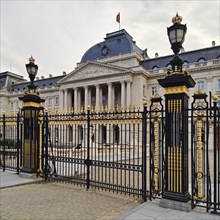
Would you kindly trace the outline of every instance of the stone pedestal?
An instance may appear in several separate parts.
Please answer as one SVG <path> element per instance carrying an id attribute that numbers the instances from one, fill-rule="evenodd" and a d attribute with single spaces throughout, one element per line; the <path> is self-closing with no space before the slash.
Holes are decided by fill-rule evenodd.
<path id="1" fill-rule="evenodd" d="M 183 211 L 188 212 L 192 209 L 191 206 L 191 201 L 185 202 L 181 202 L 168 199 L 166 199 L 162 198 L 159 204 L 159 206 L 163 207 L 164 208 L 168 208 L 172 209 L 179 210 Z"/>

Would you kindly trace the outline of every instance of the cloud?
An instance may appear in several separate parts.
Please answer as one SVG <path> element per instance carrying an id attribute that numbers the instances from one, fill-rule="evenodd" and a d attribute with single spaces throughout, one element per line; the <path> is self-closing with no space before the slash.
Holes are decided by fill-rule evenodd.
<path id="1" fill-rule="evenodd" d="M 187 51 L 211 46 L 211 41 L 215 40 L 219 45 L 220 23 L 219 1 L 189 1 L 185 0 L 165 1 L 158 1 L 1 1 L 1 67 L 0 71 L 10 70 L 23 75 L 27 78 L 27 74 L 25 69 L 24 64 L 28 62 L 30 55 L 34 56 L 39 67 L 39 76 L 43 75 L 48 76 L 49 74 L 60 75 L 63 71 L 70 72 L 76 67 L 76 63 L 80 61 L 84 53 L 92 46 L 97 43 L 102 41 L 106 34 L 118 30 L 118 24 L 115 20 L 117 13 L 121 11 L 121 28 L 126 29 L 136 42 L 138 46 L 142 49 L 148 48 L 149 57 L 153 57 L 156 51 L 162 56 L 172 53 L 167 36 L 166 28 L 172 24 L 171 20 L 177 11 L 183 18 L 183 23 L 187 23 L 188 31 L 184 45 Z"/>

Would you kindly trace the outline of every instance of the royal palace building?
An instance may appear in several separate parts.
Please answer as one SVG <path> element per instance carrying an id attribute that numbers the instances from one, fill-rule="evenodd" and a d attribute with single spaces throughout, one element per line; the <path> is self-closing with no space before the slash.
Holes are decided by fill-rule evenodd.
<path id="1" fill-rule="evenodd" d="M 62 75 L 54 77 L 51 75 L 36 79 L 35 84 L 40 95 L 45 101 L 44 106 L 49 110 L 57 111 L 62 110 L 72 110 L 77 111 L 81 109 L 87 109 L 88 105 L 97 110 L 102 108 L 113 109 L 117 107 L 124 109 L 135 107 L 142 107 L 144 101 L 149 101 L 152 96 L 159 94 L 163 99 L 164 89 L 160 87 L 157 80 L 164 77 L 171 66 L 170 62 L 174 55 L 160 57 L 156 53 L 154 58 L 150 58 L 147 53 L 147 49 L 142 49 L 138 47 L 132 37 L 124 29 L 112 33 L 108 33 L 102 42 L 96 44 L 87 50 L 74 70 L 66 75 L 65 71 Z M 190 98 L 199 88 L 208 93 L 217 94 L 220 100 L 220 46 L 216 46 L 214 41 L 210 47 L 204 48 L 192 51 L 181 52 L 180 57 L 183 61 L 183 67 L 193 78 L 196 82 L 196 86 L 190 90 Z M 0 75 L 0 112 L 16 112 L 22 105 L 18 98 L 23 96 L 29 84 L 23 77 L 18 74 L 3 71 Z M 220 101 L 218 101 L 218 106 L 220 106 Z"/>

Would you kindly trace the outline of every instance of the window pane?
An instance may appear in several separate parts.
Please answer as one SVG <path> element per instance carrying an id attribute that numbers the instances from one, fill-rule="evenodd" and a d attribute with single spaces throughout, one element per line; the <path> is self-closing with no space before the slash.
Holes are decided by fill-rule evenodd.
<path id="1" fill-rule="evenodd" d="M 200 81 L 199 83 L 198 81 L 198 89 L 202 89 L 204 92 L 204 81 Z"/>
<path id="2" fill-rule="evenodd" d="M 157 92 L 157 87 L 152 87 L 152 95 L 155 95 Z"/>

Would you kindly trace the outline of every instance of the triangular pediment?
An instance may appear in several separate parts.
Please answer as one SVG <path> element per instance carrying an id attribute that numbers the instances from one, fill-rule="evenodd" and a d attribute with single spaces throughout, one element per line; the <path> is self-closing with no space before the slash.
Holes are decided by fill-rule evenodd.
<path id="1" fill-rule="evenodd" d="M 83 64 L 70 73 L 59 82 L 60 83 L 77 81 L 81 80 L 98 78 L 103 77 L 115 75 L 125 73 L 132 72 L 132 70 L 125 68 L 114 66 L 112 65 L 95 62 L 88 62 L 84 64 Z"/>

